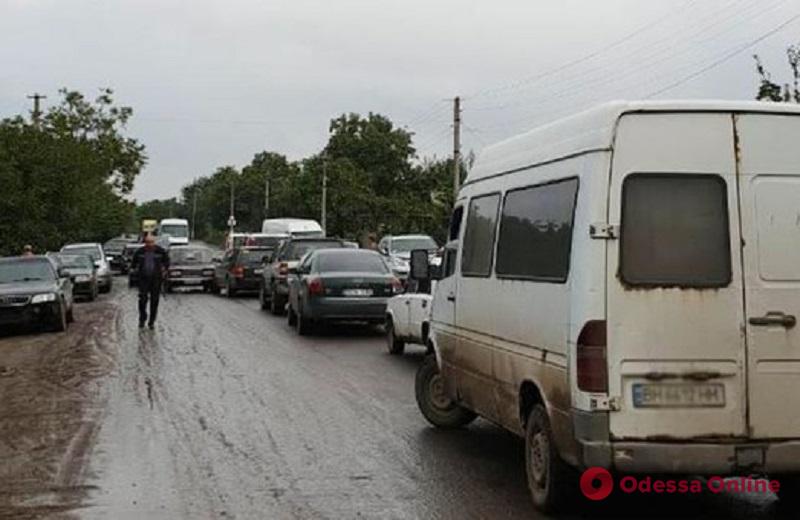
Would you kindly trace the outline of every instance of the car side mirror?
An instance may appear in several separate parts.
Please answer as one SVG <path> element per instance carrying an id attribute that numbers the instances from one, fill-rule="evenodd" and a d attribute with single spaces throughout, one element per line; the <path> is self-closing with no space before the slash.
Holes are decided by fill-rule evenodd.
<path id="1" fill-rule="evenodd" d="M 411 263 L 409 275 L 412 279 L 420 281 L 428 281 L 431 277 L 431 273 L 430 269 L 428 251 L 423 249 L 411 250 Z"/>

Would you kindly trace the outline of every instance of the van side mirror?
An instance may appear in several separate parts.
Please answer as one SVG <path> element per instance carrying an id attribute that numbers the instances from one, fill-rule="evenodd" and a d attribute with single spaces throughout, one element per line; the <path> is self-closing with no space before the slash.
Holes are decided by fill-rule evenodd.
<path id="1" fill-rule="evenodd" d="M 431 275 L 429 261 L 428 251 L 424 249 L 411 250 L 411 263 L 409 275 L 412 279 L 420 281 L 430 280 Z"/>

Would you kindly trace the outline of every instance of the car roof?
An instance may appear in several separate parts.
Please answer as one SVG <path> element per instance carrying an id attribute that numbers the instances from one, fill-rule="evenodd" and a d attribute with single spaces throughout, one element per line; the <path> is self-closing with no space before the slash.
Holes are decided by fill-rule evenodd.
<path id="1" fill-rule="evenodd" d="M 465 180 L 465 185 L 498 175 L 580 153 L 611 150 L 616 132 L 617 123 L 623 115 L 637 113 L 703 113 L 751 113 L 800 114 L 800 104 L 748 101 L 702 100 L 676 100 L 672 101 L 615 101 L 557 120 L 489 146 L 480 151 Z"/>
<path id="2" fill-rule="evenodd" d="M 94 243 L 73 243 L 67 244 L 62 247 L 62 251 L 65 249 L 77 248 L 82 247 L 80 248 L 91 247 L 101 247 L 101 244 L 96 242 L 92 242 Z"/>
<path id="3" fill-rule="evenodd" d="M 50 263 L 52 266 L 53 260 L 49 256 L 43 255 L 24 256 L 20 255 L 12 256 L 0 257 L 0 263 L 10 263 L 31 262 L 33 261 L 42 262 L 42 261 Z"/>

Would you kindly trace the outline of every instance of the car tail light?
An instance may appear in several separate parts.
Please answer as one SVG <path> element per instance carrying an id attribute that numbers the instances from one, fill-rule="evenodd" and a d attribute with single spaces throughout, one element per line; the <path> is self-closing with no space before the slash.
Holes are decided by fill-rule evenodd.
<path id="1" fill-rule="evenodd" d="M 308 280 L 308 292 L 309 296 L 318 296 L 324 294 L 324 287 L 321 278 L 317 277 L 313 277 Z"/>
<path id="2" fill-rule="evenodd" d="M 404 289 L 403 286 L 402 282 L 397 278 L 392 278 L 391 283 L 392 293 L 394 294 L 398 294 L 402 293 Z"/>
<path id="3" fill-rule="evenodd" d="M 603 393 L 608 392 L 608 373 L 606 352 L 607 348 L 607 339 L 606 320 L 590 320 L 584 325 L 579 335 L 577 343 L 577 379 L 578 387 L 581 391 Z"/>
<path id="4" fill-rule="evenodd" d="M 279 276 L 284 277 L 288 275 L 289 270 L 288 263 L 286 262 L 281 262 L 278 267 L 278 272 Z"/>
<path id="5" fill-rule="evenodd" d="M 230 273 L 235 277 L 243 277 L 244 275 L 244 269 L 242 266 L 238 265 L 231 268 Z"/>

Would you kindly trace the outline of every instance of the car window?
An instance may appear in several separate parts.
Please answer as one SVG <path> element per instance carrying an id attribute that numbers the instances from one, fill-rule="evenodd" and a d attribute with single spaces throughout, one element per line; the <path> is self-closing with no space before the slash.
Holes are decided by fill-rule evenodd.
<path id="1" fill-rule="evenodd" d="M 496 272 L 500 277 L 562 282 L 568 278 L 574 214 L 579 180 L 574 178 L 515 190 L 507 192 L 502 212 L 497 253 Z"/>
<path id="2" fill-rule="evenodd" d="M 307 253 L 316 249 L 329 248 L 340 248 L 344 247 L 341 242 L 333 241 L 297 241 L 288 243 L 281 256 L 281 260 L 288 261 L 294 261 L 299 260 Z"/>
<path id="3" fill-rule="evenodd" d="M 101 249 L 97 246 L 65 246 L 62 250 L 62 252 L 67 252 L 71 254 L 76 254 L 87 255 L 91 257 L 93 261 L 101 260 Z"/>
<path id="4" fill-rule="evenodd" d="M 55 280 L 55 272 L 51 263 L 47 260 L 24 260 L 8 262 L 0 262 L 0 284 L 6 284 L 18 282 L 33 281 L 51 281 Z"/>
<path id="5" fill-rule="evenodd" d="M 452 214 L 449 229 L 449 235 L 448 240 L 457 240 L 459 236 L 462 221 L 463 217 L 463 206 L 459 206 L 454 209 Z"/>
<path id="6" fill-rule="evenodd" d="M 206 248 L 190 248 L 188 249 L 172 249 L 170 252 L 170 259 L 172 264 L 206 264 L 211 261 L 212 251 Z"/>
<path id="7" fill-rule="evenodd" d="M 259 265 L 263 263 L 263 257 L 272 254 L 269 250 L 254 250 L 241 250 L 237 260 L 238 263 L 249 265 Z"/>
<path id="8" fill-rule="evenodd" d="M 498 209 L 500 198 L 499 193 L 472 198 L 470 202 L 464 239 L 461 270 L 464 276 L 489 276 L 491 270 Z"/>
<path id="9" fill-rule="evenodd" d="M 160 230 L 159 234 L 164 235 L 169 235 L 173 237 L 184 238 L 188 238 L 188 226 L 180 224 L 175 224 L 171 225 L 167 224 L 160 227 Z"/>
<path id="10" fill-rule="evenodd" d="M 320 273 L 331 272 L 360 272 L 382 274 L 389 274 L 389 269 L 385 262 L 379 255 L 368 252 L 360 252 L 347 250 L 347 252 L 317 253 L 317 268 Z"/>
<path id="11" fill-rule="evenodd" d="M 627 284 L 648 286 L 715 287 L 729 285 L 732 276 L 726 182 L 717 175 L 657 174 L 634 174 L 627 177 L 623 186 L 620 269 L 621 278 Z"/>
<path id="12" fill-rule="evenodd" d="M 91 257 L 84 255 L 59 255 L 58 259 L 64 267 L 68 268 L 93 269 L 93 263 Z"/>
<path id="13" fill-rule="evenodd" d="M 435 241 L 429 237 L 415 237 L 413 238 L 394 238 L 391 243 L 390 250 L 393 253 L 407 253 L 416 249 L 423 249 L 431 251 L 434 251 L 439 248 Z"/>

